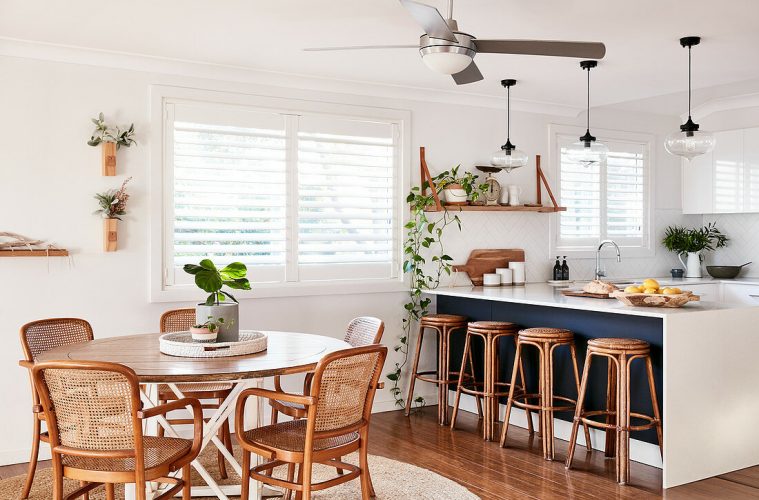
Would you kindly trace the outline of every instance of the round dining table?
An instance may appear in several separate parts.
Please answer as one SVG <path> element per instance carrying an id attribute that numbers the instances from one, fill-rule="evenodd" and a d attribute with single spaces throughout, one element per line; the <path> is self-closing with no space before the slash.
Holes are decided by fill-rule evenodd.
<path id="1" fill-rule="evenodd" d="M 264 378 L 280 375 L 287 375 L 312 371 L 320 359 L 330 353 L 350 347 L 348 343 L 336 338 L 306 333 L 267 331 L 267 350 L 249 355 L 208 358 L 177 357 L 161 353 L 159 349 L 160 332 L 98 339 L 89 342 L 58 347 L 40 354 L 37 361 L 59 360 L 112 362 L 124 365 L 134 370 L 143 387 L 141 396 L 146 407 L 157 406 L 158 384 L 165 384 L 180 398 L 185 397 L 177 384 L 192 382 L 230 382 L 234 385 L 229 395 L 204 423 L 202 451 L 211 442 L 219 449 L 236 472 L 241 477 L 241 466 L 216 435 L 218 430 L 234 411 L 237 396 L 248 387 L 262 387 Z M 215 496 L 221 499 L 240 494 L 240 485 L 219 485 L 197 459 L 192 464 L 208 486 L 192 486 L 192 496 Z M 262 425 L 263 401 L 258 399 L 252 411 L 246 412 L 246 419 L 255 427 Z M 179 435 L 165 417 L 159 416 L 155 419 L 170 437 Z M 249 490 L 260 499 L 263 491 L 259 482 Z M 148 499 L 158 495 L 161 491 L 154 484 L 149 488 Z M 134 498 L 134 485 L 127 485 L 126 499 Z M 155 424 L 147 433 L 157 430 Z"/>

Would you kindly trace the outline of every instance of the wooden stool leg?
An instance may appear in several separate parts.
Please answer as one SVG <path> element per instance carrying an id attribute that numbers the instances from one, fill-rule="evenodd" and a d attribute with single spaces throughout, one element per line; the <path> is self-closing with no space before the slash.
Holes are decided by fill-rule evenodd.
<path id="1" fill-rule="evenodd" d="M 615 366 L 612 358 L 608 358 L 607 375 L 607 386 L 606 409 L 609 412 L 616 412 L 617 400 L 617 379 Z M 605 433 L 605 457 L 612 458 L 616 456 L 616 440 L 617 438 L 615 429 L 607 429 Z M 618 414 L 608 414 L 606 418 L 606 424 L 617 424 Z"/>
<path id="2" fill-rule="evenodd" d="M 651 398 L 653 413 L 653 415 L 656 420 L 656 425 L 655 427 L 660 448 L 660 452 L 663 457 L 663 447 L 662 426 L 657 396 L 653 371 L 652 361 L 650 356 L 646 356 L 645 360 L 646 364 L 648 381 Z"/>
<path id="3" fill-rule="evenodd" d="M 38 461 L 39 448 L 40 444 L 41 422 L 37 415 L 33 414 L 32 416 L 34 420 L 33 425 L 33 440 L 27 474 L 24 487 L 21 494 L 21 499 L 26 499 L 31 491 Z"/>
<path id="4" fill-rule="evenodd" d="M 569 441 L 566 465 L 567 469 L 571 468 L 576 443 L 577 435 L 582 416 L 582 410 L 587 388 L 588 379 L 592 357 L 592 353 L 588 353 L 586 357 L 583 370 L 581 383 L 577 399 L 576 408 L 571 432 Z"/>
<path id="5" fill-rule="evenodd" d="M 472 351 L 471 352 L 471 348 L 468 352 L 468 357 L 470 369 L 470 373 L 473 381 L 477 380 L 476 379 L 475 370 Z M 475 396 L 478 414 L 478 418 L 482 419 L 483 417 L 482 398 L 479 396 Z M 464 371 L 464 365 L 463 364 L 459 370 Z"/>
<path id="6" fill-rule="evenodd" d="M 572 343 L 569 345 L 570 349 L 570 353 L 572 361 L 573 368 L 578 399 L 579 399 L 580 387 L 580 381 L 576 352 L 575 344 Z M 592 448 L 590 434 L 587 424 L 583 423 L 584 432 L 586 443 L 586 448 L 588 451 L 592 451 Z"/>
<path id="7" fill-rule="evenodd" d="M 622 485 L 628 484 L 629 476 L 629 424 L 630 420 L 629 411 L 629 361 L 626 354 L 621 354 L 618 359 L 617 374 L 618 379 L 617 390 L 617 451 L 616 456 L 617 482 Z"/>
<path id="8" fill-rule="evenodd" d="M 468 359 L 471 359 L 471 339 L 470 335 L 466 335 L 465 341 L 464 352 L 462 358 L 462 366 L 459 372 L 459 377 L 458 379 L 450 425 L 451 430 L 454 430 L 458 412 L 462 387 L 464 382 L 465 367 Z M 474 371 L 472 366 L 472 372 Z"/>
<path id="9" fill-rule="evenodd" d="M 545 459 L 551 461 L 554 459 L 554 413 L 552 409 L 554 404 L 553 395 L 553 355 L 556 345 L 550 345 L 547 343 L 542 343 L 542 348 L 545 358 L 545 365 L 543 371 L 543 376 L 545 377 L 544 386 L 544 391 L 542 397 L 543 412 L 545 416 L 544 455 Z"/>
<path id="10" fill-rule="evenodd" d="M 417 345 L 413 362 L 413 366 L 410 375 L 408 395 L 406 399 L 405 410 L 405 415 L 409 416 L 410 414 L 416 378 L 421 351 L 424 332 L 424 327 L 420 324 L 418 331 Z"/>
<path id="11" fill-rule="evenodd" d="M 106 483 L 105 486 L 106 500 L 115 500 L 115 491 L 114 484 L 112 483 Z"/>
<path id="12" fill-rule="evenodd" d="M 515 394 L 516 381 L 518 373 L 523 373 L 521 370 L 521 353 L 522 345 L 518 342 L 517 342 L 513 369 L 507 402 L 500 442 L 500 447 L 505 447 L 511 411 Z"/>
<path id="13" fill-rule="evenodd" d="M 442 383 L 438 383 L 438 422 L 440 426 L 448 425 L 448 386 L 447 381 L 449 377 L 449 329 L 445 325 L 439 332 L 438 359 L 438 380 L 447 382 Z"/>
<path id="14" fill-rule="evenodd" d="M 492 427 L 494 418 L 493 409 L 493 359 L 491 335 L 489 333 L 484 339 L 484 348 L 485 374 L 483 382 L 484 386 L 485 400 L 485 416 L 483 424 L 483 439 L 487 441 L 492 440 Z"/>
<path id="15" fill-rule="evenodd" d="M 526 380 L 525 380 L 523 359 L 521 357 L 517 358 L 515 354 L 514 362 L 516 366 L 518 366 L 521 385 L 522 390 L 526 395 L 527 391 Z M 527 420 L 527 426 L 530 436 L 534 435 L 534 429 L 532 417 L 532 411 L 529 409 L 525 409 L 526 416 Z M 513 337 L 515 343 L 515 347 L 519 347 L 519 343 L 516 336 Z M 513 378 L 511 382 L 512 386 L 515 382 Z"/>

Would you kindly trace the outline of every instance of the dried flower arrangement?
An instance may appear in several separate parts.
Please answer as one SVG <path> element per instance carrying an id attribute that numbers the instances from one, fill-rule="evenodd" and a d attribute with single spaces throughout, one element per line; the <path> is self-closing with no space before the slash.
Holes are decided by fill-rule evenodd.
<path id="1" fill-rule="evenodd" d="M 95 128 L 90 139 L 87 144 L 94 147 L 104 143 L 115 143 L 117 148 L 122 146 L 129 147 L 136 142 L 134 138 L 134 126 L 133 122 L 126 130 L 119 127 L 111 127 L 106 124 L 104 119 L 104 115 L 101 111 L 97 117 L 90 120 L 95 124 Z"/>
<path id="2" fill-rule="evenodd" d="M 126 204 L 130 196 L 126 191 L 126 185 L 133 178 L 129 176 L 122 184 L 119 190 L 109 190 L 105 192 L 96 194 L 95 197 L 98 201 L 100 208 L 93 213 L 99 214 L 105 219 L 116 219 L 121 220 L 121 216 L 126 215 Z"/>

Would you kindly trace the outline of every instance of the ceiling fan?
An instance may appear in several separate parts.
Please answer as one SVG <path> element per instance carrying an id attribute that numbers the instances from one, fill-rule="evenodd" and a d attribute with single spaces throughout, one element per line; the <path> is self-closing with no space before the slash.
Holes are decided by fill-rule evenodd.
<path id="1" fill-rule="evenodd" d="M 425 32 L 420 38 L 418 45 L 396 45 L 356 46 L 321 48 L 308 48 L 303 50 L 312 51 L 410 48 L 418 48 L 424 63 L 431 69 L 440 73 L 451 75 L 458 86 L 482 80 L 483 76 L 473 60 L 477 53 L 519 54 L 600 59 L 604 57 L 606 49 L 604 43 L 544 40 L 516 40 L 478 39 L 469 34 L 459 31 L 457 21 L 452 18 L 453 0 L 449 0 L 446 20 L 435 7 L 412 0 L 399 0 L 402 5 Z"/>

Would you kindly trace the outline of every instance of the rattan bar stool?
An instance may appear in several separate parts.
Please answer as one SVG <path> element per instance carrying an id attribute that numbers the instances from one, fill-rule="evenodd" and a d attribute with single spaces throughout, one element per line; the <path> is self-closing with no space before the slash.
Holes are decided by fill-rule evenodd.
<path id="1" fill-rule="evenodd" d="M 468 323 L 467 331 L 461 369 L 459 375 L 450 429 L 454 429 L 458 412 L 461 392 L 476 396 L 479 402 L 480 397 L 484 398 L 483 437 L 486 441 L 492 441 L 494 437 L 494 428 L 497 418 L 499 397 L 506 396 L 509 392 L 499 391 L 499 387 L 515 387 L 508 383 L 500 381 L 498 343 L 504 337 L 511 337 L 516 341 L 518 326 L 512 323 L 497 321 L 480 321 Z M 467 359 L 472 366 L 472 359 L 471 346 L 473 337 L 480 337 L 484 343 L 484 366 L 483 381 L 479 382 L 472 378 L 471 387 L 467 386 L 469 382 L 464 374 Z M 523 371 L 521 365 L 516 365 L 521 376 L 519 390 L 523 392 L 525 385 Z M 528 422 L 532 421 L 528 413 Z M 533 432 L 531 423 L 529 432 Z"/>
<path id="2" fill-rule="evenodd" d="M 408 393 L 405 406 L 405 413 L 407 417 L 410 413 L 415 385 L 417 379 L 438 385 L 438 420 L 440 425 L 448 425 L 449 421 L 448 402 L 448 392 L 450 384 L 456 384 L 460 377 L 460 372 L 464 370 L 464 363 L 458 371 L 450 371 L 449 363 L 450 355 L 450 337 L 453 332 L 467 328 L 467 318 L 463 316 L 446 314 L 432 314 L 421 318 L 419 322 L 418 338 L 413 363 Z M 438 337 L 438 361 L 437 370 L 419 372 L 418 367 L 424 335 L 426 331 L 433 331 Z M 479 397 L 477 401 L 479 415 L 483 416 Z M 474 378 L 474 371 L 469 374 L 464 374 L 466 378 Z"/>
<path id="3" fill-rule="evenodd" d="M 662 428 L 654 380 L 652 363 L 650 355 L 650 345 L 645 341 L 626 338 L 599 338 L 589 341 L 580 391 L 570 439 L 566 467 L 571 468 L 579 423 L 607 430 L 606 455 L 610 457 L 615 449 L 617 483 L 624 485 L 628 483 L 630 474 L 629 453 L 629 432 L 655 428 L 660 448 L 662 452 Z M 585 397 L 591 360 L 594 356 L 606 357 L 609 363 L 607 393 L 607 410 L 582 411 L 582 403 Z M 630 411 L 629 381 L 631 362 L 637 359 L 645 359 L 653 416 Z M 645 420 L 642 425 L 630 425 L 631 418 Z M 597 422 L 590 417 L 606 416 L 606 422 Z M 612 442 L 611 435 L 616 438 Z"/>
<path id="4" fill-rule="evenodd" d="M 517 338 L 517 348 L 515 358 L 515 367 L 512 374 L 510 391 L 508 397 L 504 422 L 501 436 L 500 445 L 505 446 L 509 425 L 510 415 L 513 405 L 528 411 L 528 420 L 530 409 L 539 412 L 543 454 L 546 460 L 554 460 L 554 412 L 561 411 L 574 411 L 578 401 L 568 397 L 555 395 L 553 387 L 554 373 L 553 369 L 554 361 L 554 351 L 561 346 L 569 346 L 576 389 L 579 395 L 580 391 L 578 368 L 573 333 L 567 329 L 549 328 L 529 328 L 520 331 Z M 525 391 L 520 394 L 514 390 L 517 373 L 516 367 L 522 364 L 523 350 L 527 345 L 537 348 L 539 356 L 539 384 L 538 393 L 529 393 Z M 588 427 L 584 424 L 584 428 L 587 450 L 591 450 L 590 437 Z M 555 404 L 556 400 L 566 404 Z M 537 404 L 529 402 L 537 399 Z"/>

